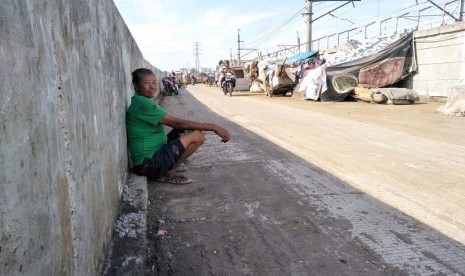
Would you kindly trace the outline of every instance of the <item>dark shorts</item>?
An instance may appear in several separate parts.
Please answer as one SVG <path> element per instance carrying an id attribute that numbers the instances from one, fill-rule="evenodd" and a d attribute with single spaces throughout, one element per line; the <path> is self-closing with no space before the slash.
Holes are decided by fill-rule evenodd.
<path id="1" fill-rule="evenodd" d="M 145 176 L 149 178 L 155 179 L 160 177 L 164 175 L 167 171 L 171 169 L 185 151 L 185 149 L 179 138 L 174 138 L 176 139 L 171 140 L 161 148 L 157 151 L 156 151 L 151 159 L 145 158 L 142 164 L 134 166 L 134 173 L 141 176 Z"/>

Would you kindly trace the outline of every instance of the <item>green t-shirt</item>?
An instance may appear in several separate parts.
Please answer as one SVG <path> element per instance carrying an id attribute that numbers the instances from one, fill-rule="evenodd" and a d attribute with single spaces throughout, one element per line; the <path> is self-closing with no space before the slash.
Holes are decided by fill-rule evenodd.
<path id="1" fill-rule="evenodd" d="M 149 98 L 144 96 L 136 91 L 135 95 L 131 98 L 131 103 L 128 109 L 126 117 L 126 128 L 128 145 L 134 165 L 140 165 L 145 158 L 151 158 L 155 152 L 167 143 L 167 137 L 163 125 L 159 122 L 168 112 Z"/>

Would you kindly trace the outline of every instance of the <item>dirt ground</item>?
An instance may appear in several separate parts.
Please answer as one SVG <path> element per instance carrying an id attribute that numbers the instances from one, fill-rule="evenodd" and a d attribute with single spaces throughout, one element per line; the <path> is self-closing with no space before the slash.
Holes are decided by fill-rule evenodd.
<path id="1" fill-rule="evenodd" d="M 421 100 L 413 105 L 372 104 L 360 101 L 348 101 L 323 103 L 290 98 L 286 98 L 280 99 L 297 108 L 307 109 L 326 114 L 367 123 L 404 132 L 412 135 L 455 144 L 463 144 L 465 137 L 464 117 L 452 117 L 440 115 L 435 111 L 438 107 L 445 104 L 445 98 L 432 98 L 423 96 Z"/>
<path id="2" fill-rule="evenodd" d="M 465 274 L 465 185 L 465 129 L 464 118 L 439 115 L 435 110 L 444 103 L 425 99 L 413 105 L 381 105 L 358 102 L 325 103 L 280 96 L 270 98 L 258 93 L 235 92 L 232 97 L 224 96 L 218 89 L 198 85 L 181 91 L 180 96 L 163 98 L 162 105 L 176 116 L 221 124 L 230 130 L 233 139 L 225 144 L 219 143 L 215 135 L 207 132 L 207 143 L 191 159 L 187 174 L 195 180 L 191 185 L 179 187 L 149 181 L 149 228 L 150 252 L 149 275 L 402 275 Z M 161 235 L 159 229 L 168 231 Z"/>

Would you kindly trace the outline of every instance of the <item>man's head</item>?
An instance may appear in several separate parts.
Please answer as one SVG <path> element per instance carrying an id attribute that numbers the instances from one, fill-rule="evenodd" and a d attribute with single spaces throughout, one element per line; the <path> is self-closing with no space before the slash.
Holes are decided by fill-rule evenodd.
<path id="1" fill-rule="evenodd" d="M 155 97 L 156 94 L 158 89 L 158 83 L 154 73 L 149 69 L 143 68 L 139 68 L 132 72 L 132 82 L 135 90 L 147 97 L 151 98 Z"/>

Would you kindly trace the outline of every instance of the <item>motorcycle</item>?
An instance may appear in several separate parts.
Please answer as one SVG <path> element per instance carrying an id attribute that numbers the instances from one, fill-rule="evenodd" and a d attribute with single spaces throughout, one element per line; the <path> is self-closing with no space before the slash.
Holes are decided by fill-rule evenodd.
<path id="1" fill-rule="evenodd" d="M 235 79 L 234 75 L 228 72 L 228 73 L 225 74 L 223 83 L 222 84 L 223 91 L 224 95 L 230 94 L 228 95 L 231 96 L 234 89 Z"/>
<path id="2" fill-rule="evenodd" d="M 210 85 L 210 87 L 215 85 L 215 77 L 212 73 L 212 75 L 208 75 L 208 78 L 207 83 L 209 87 Z"/>
<path id="3" fill-rule="evenodd" d="M 175 77 L 171 77 L 170 80 L 171 83 L 173 88 L 173 92 L 176 96 L 177 95 L 179 94 L 179 90 L 180 86 L 179 83 Z"/>
<path id="4" fill-rule="evenodd" d="M 182 88 L 182 82 L 181 82 L 177 79 L 175 79 L 174 83 L 177 91 L 178 90 L 181 88 Z"/>
<path id="5" fill-rule="evenodd" d="M 174 82 L 175 81 L 171 79 L 173 78 L 166 77 L 162 78 L 162 82 L 164 89 L 164 95 L 172 96 L 174 94 L 178 95 L 178 89 L 175 84 Z"/>

